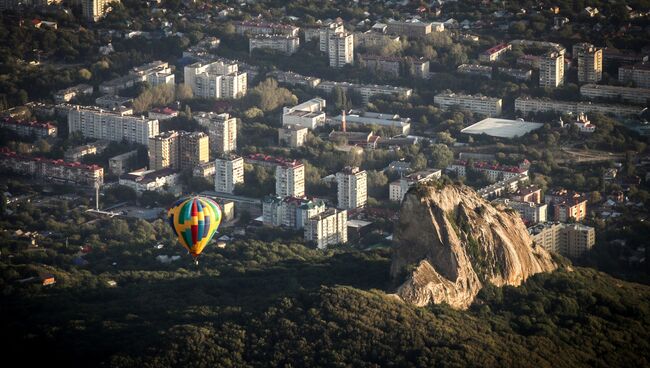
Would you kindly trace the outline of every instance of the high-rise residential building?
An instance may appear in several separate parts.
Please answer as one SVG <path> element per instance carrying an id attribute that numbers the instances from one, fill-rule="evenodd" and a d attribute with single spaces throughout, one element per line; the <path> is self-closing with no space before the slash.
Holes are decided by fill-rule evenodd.
<path id="1" fill-rule="evenodd" d="M 345 31 L 344 26 L 342 22 L 334 21 L 330 23 L 322 26 L 319 30 L 319 48 L 321 52 L 329 52 L 330 36 L 337 34 L 344 33 Z"/>
<path id="2" fill-rule="evenodd" d="M 579 51 L 577 55 L 578 67 L 578 79 L 580 83 L 596 83 L 602 79 L 602 49 L 591 46 Z"/>
<path id="3" fill-rule="evenodd" d="M 537 246 L 541 246 L 548 251 L 557 253 L 572 258 L 579 258 L 592 249 L 595 243 L 595 228 L 579 224 L 541 223 L 528 229 L 531 237 Z"/>
<path id="4" fill-rule="evenodd" d="M 220 60 L 208 63 L 199 62 L 189 65 L 184 68 L 184 78 L 185 84 L 190 85 L 195 97 L 212 98 L 239 98 L 245 95 L 247 91 L 247 74 L 244 72 L 239 72 L 237 63 Z"/>
<path id="5" fill-rule="evenodd" d="M 194 119 L 201 125 L 208 128 L 210 140 L 210 151 L 217 154 L 229 153 L 236 150 L 237 146 L 237 119 L 231 116 L 227 113 L 223 113 L 219 114 L 211 112 L 200 112 L 193 115 Z"/>
<path id="6" fill-rule="evenodd" d="M 82 13 L 84 17 L 88 19 L 93 21 L 97 21 L 101 18 L 108 12 L 111 10 L 109 4 L 112 2 L 119 2 L 119 0 L 81 0 L 82 9 Z"/>
<path id="7" fill-rule="evenodd" d="M 149 165 L 151 170 L 159 170 L 164 168 L 181 169 L 179 170 L 191 169 L 200 164 L 208 162 L 209 158 L 209 138 L 205 133 L 199 132 L 189 132 L 167 131 L 149 139 Z"/>
<path id="8" fill-rule="evenodd" d="M 338 200 L 338 207 L 344 209 L 353 209 L 365 206 L 367 202 L 367 172 L 361 170 L 357 167 L 346 167 L 341 172 L 336 173 Z"/>
<path id="9" fill-rule="evenodd" d="M 188 169 L 194 169 L 197 165 L 209 162 L 209 139 L 208 135 L 202 132 L 184 132 L 180 134 L 179 149 L 179 161 L 181 170 Z"/>
<path id="10" fill-rule="evenodd" d="M 347 211 L 330 208 L 310 218 L 307 221 L 304 228 L 304 236 L 306 241 L 313 241 L 316 245 L 318 249 L 324 249 L 329 245 L 333 245 L 346 243 L 348 239 L 347 234 Z"/>
<path id="11" fill-rule="evenodd" d="M 124 140 L 130 142 L 147 145 L 149 138 L 158 134 L 159 128 L 158 120 L 126 115 L 125 113 L 108 111 L 94 108 L 89 108 L 76 106 L 68 111 L 68 128 L 70 133 L 79 131 L 85 137 L 120 142 Z"/>
<path id="12" fill-rule="evenodd" d="M 243 158 L 235 155 L 223 155 L 225 156 L 215 159 L 215 191 L 218 192 L 228 193 L 232 194 L 234 191 L 236 183 L 244 183 L 244 162 Z"/>
<path id="13" fill-rule="evenodd" d="M 329 57 L 330 67 L 339 68 L 354 62 L 354 49 L 353 34 L 345 32 L 343 33 L 338 33 L 330 35 L 328 53 Z"/>
<path id="14" fill-rule="evenodd" d="M 641 63 L 634 65 L 628 65 L 619 67 L 618 73 L 618 77 L 619 81 L 624 82 L 633 82 L 637 87 L 646 88 L 650 88 L 650 63 Z"/>
<path id="15" fill-rule="evenodd" d="M 540 60 L 539 83 L 540 87 L 546 87 L 555 88 L 564 84 L 564 54 L 556 51 L 551 51 L 544 55 Z"/>
<path id="16" fill-rule="evenodd" d="M 275 171 L 276 185 L 276 195 L 283 197 L 303 197 L 305 194 L 305 166 L 301 163 L 285 163 L 277 166 Z"/>
<path id="17" fill-rule="evenodd" d="M 149 138 L 148 150 L 149 158 L 149 168 L 152 170 L 158 170 L 169 167 L 175 169 L 179 168 L 178 156 L 179 146 L 179 133 L 176 131 L 167 131 L 155 136 Z"/>

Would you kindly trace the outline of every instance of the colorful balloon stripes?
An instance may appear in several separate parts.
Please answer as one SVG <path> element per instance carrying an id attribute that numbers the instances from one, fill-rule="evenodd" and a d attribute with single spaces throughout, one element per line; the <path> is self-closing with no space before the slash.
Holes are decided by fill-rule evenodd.
<path id="1" fill-rule="evenodd" d="M 182 199 L 174 203 L 168 211 L 168 220 L 182 246 L 185 247 L 195 260 L 214 236 L 221 222 L 222 214 L 220 207 L 216 202 L 209 198 L 198 196 Z"/>

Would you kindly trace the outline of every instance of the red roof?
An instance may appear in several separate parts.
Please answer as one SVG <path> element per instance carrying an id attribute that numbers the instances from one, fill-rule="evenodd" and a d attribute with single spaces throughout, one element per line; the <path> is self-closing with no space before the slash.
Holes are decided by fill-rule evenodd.
<path id="1" fill-rule="evenodd" d="M 484 54 L 492 54 L 502 50 L 503 49 L 508 47 L 508 45 L 506 44 L 499 44 L 485 51 Z"/>
<path id="2" fill-rule="evenodd" d="M 41 122 L 33 121 L 17 120 L 10 117 L 6 117 L 0 120 L 0 124 L 18 125 L 27 126 L 34 128 L 45 129 L 50 129 L 56 127 L 50 122 Z"/>
<path id="3" fill-rule="evenodd" d="M 3 147 L 0 150 L 0 158 L 13 159 L 46 163 L 57 166 L 62 166 L 81 169 L 86 170 L 94 171 L 99 170 L 103 170 L 102 166 L 96 165 L 89 165 L 83 164 L 79 162 L 67 162 L 63 160 L 52 160 L 47 158 L 41 157 L 37 157 L 22 155 L 12 151 L 9 148 Z"/>

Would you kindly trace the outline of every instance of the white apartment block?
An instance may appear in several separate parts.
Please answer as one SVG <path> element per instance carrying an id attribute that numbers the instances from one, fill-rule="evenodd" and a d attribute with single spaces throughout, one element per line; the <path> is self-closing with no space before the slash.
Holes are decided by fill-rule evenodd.
<path id="1" fill-rule="evenodd" d="M 458 106 L 474 113 L 481 114 L 492 117 L 501 115 L 502 109 L 502 99 L 478 95 L 466 95 L 447 92 L 448 93 L 441 93 L 434 96 L 434 103 L 438 105 L 443 109 L 448 109 L 453 106 Z"/>
<path id="2" fill-rule="evenodd" d="M 70 133 L 79 131 L 85 137 L 120 142 L 123 140 L 130 142 L 147 145 L 149 138 L 158 134 L 159 128 L 158 120 L 126 115 L 118 112 L 111 112 L 98 109 L 77 106 L 68 112 L 68 128 Z"/>
<path id="3" fill-rule="evenodd" d="M 208 128 L 210 140 L 210 151 L 217 154 L 233 152 L 237 147 L 237 118 L 231 117 L 228 113 L 198 112 L 192 116 L 200 125 Z"/>
<path id="4" fill-rule="evenodd" d="M 618 73 L 618 77 L 619 81 L 624 82 L 633 82 L 637 87 L 646 88 L 650 88 L 650 64 L 646 63 L 640 63 L 642 64 L 623 66 L 619 67 Z"/>
<path id="5" fill-rule="evenodd" d="M 345 209 L 353 209 L 365 206 L 367 202 L 367 172 L 361 170 L 357 167 L 346 167 L 341 172 L 336 173 L 338 200 L 338 208 Z"/>
<path id="6" fill-rule="evenodd" d="M 547 215 L 548 205 L 544 203 L 523 202 L 506 199 L 499 199 L 494 201 L 497 203 L 501 203 L 517 211 L 525 222 L 529 224 L 533 224 L 542 223 L 547 221 Z"/>
<path id="7" fill-rule="evenodd" d="M 602 79 L 603 63 L 603 52 L 601 48 L 597 48 L 590 46 L 591 47 L 579 48 L 577 56 L 578 66 L 578 81 L 581 83 L 597 83 Z"/>
<path id="8" fill-rule="evenodd" d="M 347 64 L 353 64 L 354 60 L 354 36 L 350 33 L 345 32 L 330 35 L 328 48 L 329 62 L 330 67 L 337 68 L 343 67 Z"/>
<path id="9" fill-rule="evenodd" d="M 562 101 L 525 97 L 519 97 L 515 99 L 515 110 L 523 114 L 527 114 L 535 112 L 554 112 L 562 114 L 567 113 L 577 114 L 582 113 L 590 114 L 595 113 L 610 114 L 616 116 L 624 116 L 641 114 L 644 109 L 643 107 L 637 106 L 614 104 L 604 104 L 588 102 L 580 102 Z"/>
<path id="10" fill-rule="evenodd" d="M 324 212 L 326 208 L 323 201 L 316 201 L 304 198 L 287 197 L 283 198 L 278 196 L 266 196 L 262 202 L 262 217 L 264 225 L 277 226 L 284 226 L 296 229 L 303 229 L 310 218 Z"/>
<path id="11" fill-rule="evenodd" d="M 483 52 L 479 56 L 479 60 L 485 62 L 492 62 L 500 60 L 508 51 L 512 50 L 512 44 L 499 44 Z"/>
<path id="12" fill-rule="evenodd" d="M 579 258 L 592 249 L 595 243 L 595 228 L 579 224 L 541 223 L 528 229 L 532 239 L 536 245 L 540 246 L 548 251 L 557 253 L 572 258 Z"/>
<path id="13" fill-rule="evenodd" d="M 564 84 L 564 57 L 563 53 L 552 51 L 540 58 L 539 85 L 543 87 L 555 88 Z"/>
<path id="14" fill-rule="evenodd" d="M 321 98 L 314 98 L 310 100 L 302 103 L 293 107 L 284 107 L 282 119 L 283 126 L 289 126 L 289 125 L 306 128 L 313 129 L 322 124 L 325 123 L 326 117 L 324 110 L 326 106 L 326 100 Z"/>
<path id="15" fill-rule="evenodd" d="M 286 24 L 265 22 L 251 21 L 238 21 L 234 23 L 236 34 L 243 35 L 249 34 L 250 35 L 273 34 L 281 34 L 293 36 L 298 36 L 299 28 L 291 25 Z"/>
<path id="16" fill-rule="evenodd" d="M 369 30 L 365 32 L 358 32 L 354 33 L 354 47 L 365 47 L 365 48 L 385 45 L 393 43 L 399 43 L 400 41 L 399 36 L 393 36 Z M 322 51 L 326 51 L 328 49 L 322 49 Z"/>
<path id="17" fill-rule="evenodd" d="M 282 197 L 303 197 L 305 194 L 305 168 L 303 164 L 299 163 L 288 163 L 276 166 L 275 176 L 276 180 L 276 195 Z"/>
<path id="18" fill-rule="evenodd" d="M 609 99 L 620 99 L 627 102 L 642 104 L 646 104 L 650 98 L 650 88 L 636 88 L 616 86 L 606 85 L 586 84 L 580 87 L 580 91 L 581 95 L 590 99 L 602 98 Z"/>
<path id="19" fill-rule="evenodd" d="M 344 25 L 341 23 L 336 22 L 332 22 L 319 28 L 319 48 L 321 52 L 329 52 L 330 42 L 330 36 L 343 33 L 345 32 Z"/>
<path id="20" fill-rule="evenodd" d="M 169 84 L 173 85 L 175 82 L 175 77 L 167 62 L 159 61 L 153 61 L 153 62 L 142 65 L 138 67 L 134 67 L 129 74 L 138 77 L 138 80 L 148 82 L 151 86 L 155 86 L 165 84 Z"/>
<path id="21" fill-rule="evenodd" d="M 119 184 L 133 189 L 137 192 L 152 191 L 167 191 L 174 190 L 179 183 L 180 175 L 178 171 L 170 168 L 166 168 L 159 170 L 151 170 L 143 172 L 134 172 L 123 175 L 119 178 Z"/>
<path id="22" fill-rule="evenodd" d="M 249 38 L 249 51 L 251 54 L 254 49 L 269 49 L 278 51 L 290 55 L 294 53 L 298 50 L 300 44 L 299 37 L 295 36 L 281 35 L 257 35 Z"/>
<path id="23" fill-rule="evenodd" d="M 348 239 L 347 234 L 347 211 L 331 208 L 310 218 L 305 225 L 304 232 L 305 241 L 314 241 L 318 249 L 325 249 L 330 245 L 346 243 Z"/>
<path id="24" fill-rule="evenodd" d="M 288 125 L 281 127 L 278 131 L 278 140 L 280 144 L 283 144 L 293 148 L 296 148 L 304 145 L 308 133 L 308 129 L 305 127 L 294 125 Z"/>
<path id="25" fill-rule="evenodd" d="M 273 226 L 281 226 L 284 218 L 282 210 L 282 197 L 278 196 L 266 196 L 262 201 L 262 221 L 264 225 Z"/>
<path id="26" fill-rule="evenodd" d="M 247 74 L 244 72 L 238 72 L 238 64 L 219 60 L 209 63 L 198 62 L 185 67 L 184 72 L 184 78 L 185 84 L 189 85 L 196 97 L 211 98 L 217 99 L 222 98 L 239 98 L 245 95 L 247 91 Z"/>
<path id="27" fill-rule="evenodd" d="M 233 194 L 236 184 L 240 183 L 244 183 L 244 161 L 242 157 L 230 155 L 215 159 L 215 191 L 220 192 Z"/>
<path id="28" fill-rule="evenodd" d="M 386 33 L 416 38 L 425 36 L 432 32 L 432 23 L 428 22 L 421 22 L 417 20 L 410 20 L 408 21 L 389 21 L 386 25 Z"/>
<path id="29" fill-rule="evenodd" d="M 368 103 L 373 96 L 386 95 L 391 95 L 398 98 L 407 99 L 412 95 L 412 89 L 403 87 L 383 85 L 357 84 L 346 82 L 320 81 L 322 82 L 315 87 L 327 93 L 331 93 L 333 89 L 338 87 L 348 92 L 351 90 L 358 92 L 361 96 L 364 104 Z"/>
<path id="30" fill-rule="evenodd" d="M 409 189 L 418 183 L 425 182 L 429 180 L 440 178 L 442 171 L 438 169 L 431 169 L 429 170 L 425 170 L 410 174 L 390 183 L 389 188 L 389 199 L 392 201 L 401 202 Z"/>

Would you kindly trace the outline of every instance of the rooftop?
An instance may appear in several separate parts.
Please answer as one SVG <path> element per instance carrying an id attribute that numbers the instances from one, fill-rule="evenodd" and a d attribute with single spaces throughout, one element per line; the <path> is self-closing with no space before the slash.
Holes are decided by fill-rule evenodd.
<path id="1" fill-rule="evenodd" d="M 527 122 L 520 119 L 516 120 L 493 118 L 487 118 L 461 130 L 462 133 L 478 135 L 483 134 L 490 136 L 504 138 L 513 138 L 522 136 L 534 130 L 541 128 L 544 125 L 540 123 Z"/>

